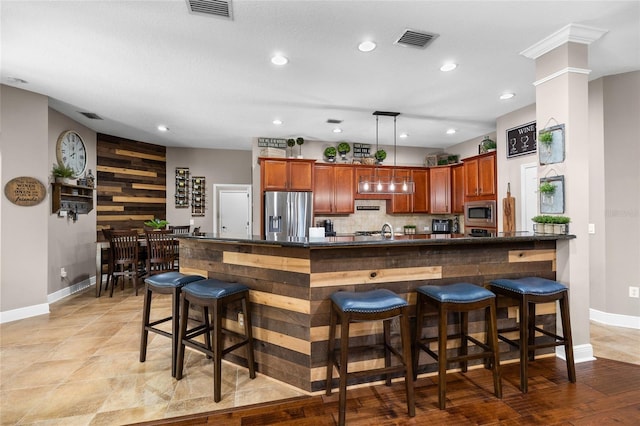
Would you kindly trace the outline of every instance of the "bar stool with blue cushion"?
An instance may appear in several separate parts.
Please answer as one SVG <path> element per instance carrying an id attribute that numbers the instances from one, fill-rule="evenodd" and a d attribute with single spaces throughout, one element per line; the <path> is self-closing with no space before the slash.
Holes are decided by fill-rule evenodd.
<path id="1" fill-rule="evenodd" d="M 527 368 L 528 360 L 533 361 L 535 357 L 535 350 L 538 349 L 559 346 L 564 346 L 569 381 L 575 384 L 576 378 L 569 310 L 568 288 L 559 282 L 539 277 L 527 277 L 516 279 L 499 279 L 491 281 L 490 288 L 495 294 L 505 296 L 518 302 L 519 312 L 519 322 L 517 326 L 499 330 L 499 338 L 507 343 L 520 349 L 520 386 L 523 393 L 528 391 Z M 535 321 L 536 314 L 535 307 L 537 303 L 545 303 L 559 301 L 562 329 L 562 336 L 536 326 Z M 519 340 L 515 341 L 501 334 L 519 330 Z M 552 339 L 541 339 L 537 344 L 535 335 L 536 331 Z"/>
<path id="2" fill-rule="evenodd" d="M 411 350 L 410 331 L 408 313 L 409 307 L 407 301 L 389 290 L 383 289 L 371 290 L 373 291 L 359 292 L 339 291 L 331 295 L 331 306 L 326 379 L 326 394 L 331 395 L 332 387 L 333 369 L 334 365 L 338 368 L 339 376 L 339 425 L 345 425 L 346 395 L 346 386 L 349 378 L 379 375 L 386 375 L 386 385 L 391 385 L 391 374 L 400 373 L 404 375 L 408 410 L 409 416 L 415 417 L 415 405 L 411 356 Z M 349 333 L 350 323 L 364 321 L 378 321 L 383 320 L 385 367 L 366 371 L 348 372 L 348 359 L 349 351 L 362 350 L 372 351 L 375 346 L 349 347 Z M 390 321 L 396 317 L 400 317 L 400 325 L 402 354 L 391 345 L 391 332 Z M 335 349 L 336 324 L 339 320 L 341 325 L 340 348 Z M 400 364 L 391 366 L 391 353 L 401 360 Z"/>
<path id="3" fill-rule="evenodd" d="M 242 346 L 247 346 L 246 357 L 251 380 L 255 378 L 253 343 L 249 299 L 249 288 L 239 283 L 232 283 L 214 279 L 207 279 L 188 284 L 182 288 L 181 296 L 182 314 L 180 318 L 179 345 L 178 350 L 176 379 L 180 380 L 183 375 L 184 355 L 186 346 L 201 352 L 214 359 L 214 401 L 218 403 L 221 399 L 221 361 L 224 355 Z M 228 329 L 223 329 L 222 324 L 223 311 L 226 306 L 237 301 L 241 302 L 244 319 L 244 336 Z M 190 329 L 187 328 L 188 322 L 188 313 L 191 304 L 203 307 L 203 319 L 202 323 Z M 223 350 L 223 334 L 230 335 L 241 340 Z M 205 344 L 195 338 L 205 334 Z M 212 345 L 208 344 L 206 336 L 211 336 Z"/>
<path id="4" fill-rule="evenodd" d="M 150 276 L 145 279 L 145 291 L 142 324 L 142 328 L 140 350 L 140 362 L 145 362 L 146 356 L 149 331 L 171 338 L 172 344 L 172 356 L 171 360 L 172 372 L 172 377 L 176 377 L 176 363 L 178 342 L 179 318 L 179 298 L 182 287 L 189 283 L 204 279 L 204 277 L 196 275 L 187 275 L 177 272 L 172 271 Z M 163 318 L 152 321 L 150 319 L 151 305 L 153 293 L 164 294 L 171 294 L 172 299 L 171 304 L 172 309 L 171 315 Z M 170 332 L 156 327 L 168 321 L 172 322 Z"/>
<path id="5" fill-rule="evenodd" d="M 438 362 L 438 397 L 440 409 L 445 409 L 446 403 L 446 373 L 448 363 L 459 362 L 462 372 L 467 372 L 468 360 L 485 359 L 485 366 L 492 369 L 495 397 L 502 398 L 497 329 L 495 294 L 484 288 L 470 283 L 457 283 L 444 286 L 428 285 L 417 288 L 416 318 L 414 365 L 414 373 L 417 377 L 420 350 L 422 349 Z M 487 333 L 487 342 L 481 342 L 468 334 L 468 316 L 470 311 L 485 309 L 485 322 Z M 424 319 L 428 306 L 435 307 L 438 314 L 438 337 L 422 338 Z M 459 312 L 459 333 L 448 335 L 448 312 Z M 447 353 L 447 340 L 460 338 L 459 354 L 450 358 Z M 469 353 L 468 348 L 469 341 L 483 350 Z M 430 349 L 429 343 L 438 340 L 438 353 Z"/>

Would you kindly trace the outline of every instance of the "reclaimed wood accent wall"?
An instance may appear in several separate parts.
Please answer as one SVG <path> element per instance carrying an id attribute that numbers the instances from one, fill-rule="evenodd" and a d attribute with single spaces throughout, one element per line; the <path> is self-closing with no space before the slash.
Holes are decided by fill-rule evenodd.
<path id="1" fill-rule="evenodd" d="M 97 134 L 97 239 L 104 240 L 101 229 L 136 229 L 143 232 L 144 222 L 155 218 L 166 219 L 166 147 L 102 134 Z"/>
<path id="2" fill-rule="evenodd" d="M 329 296 L 337 290 L 365 291 L 377 288 L 387 288 L 406 298 L 415 310 L 416 287 L 429 284 L 438 285 L 463 282 L 485 285 L 495 278 L 534 276 L 555 279 L 555 241 L 533 241 L 492 244 L 480 244 L 415 246 L 374 246 L 323 248 L 302 248 L 230 243 L 208 240 L 180 239 L 181 271 L 224 280 L 240 282 L 250 287 L 255 354 L 258 371 L 312 393 L 324 389 L 325 381 L 329 317 L 330 307 Z M 382 341 L 382 323 L 356 323 L 351 326 L 351 345 L 357 345 Z M 355 371 L 384 366 L 384 353 L 371 351 L 350 357 L 349 370 Z M 547 330 L 555 330 L 555 303 L 538 306 L 536 324 Z M 516 324 L 516 308 L 501 299 L 498 315 L 500 328 Z M 476 338 L 484 340 L 484 314 L 479 312 L 470 315 L 469 329 Z M 419 374 L 437 372 L 436 362 L 423 352 L 420 358 Z M 242 332 L 237 323 L 238 308 L 231 307 L 225 314 L 225 322 L 230 329 Z M 437 319 L 435 314 L 425 320 L 424 337 L 437 335 Z M 501 342 L 502 360 L 519 359 L 518 351 Z M 226 355 L 229 360 L 246 366 L 246 360 L 241 350 Z M 395 344 L 399 344 L 399 328 L 392 322 L 392 333 Z M 450 351 L 455 352 L 459 341 L 450 341 Z M 554 353 L 552 348 L 537 353 Z M 450 325 L 458 319 L 450 318 Z M 372 380 L 364 377 L 361 382 Z M 337 372 L 333 379 L 337 384 Z"/>

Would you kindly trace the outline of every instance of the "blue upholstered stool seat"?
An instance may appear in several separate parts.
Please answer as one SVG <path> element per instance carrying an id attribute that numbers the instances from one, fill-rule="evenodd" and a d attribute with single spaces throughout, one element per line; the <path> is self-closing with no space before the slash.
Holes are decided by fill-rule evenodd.
<path id="1" fill-rule="evenodd" d="M 217 299 L 225 297 L 248 290 L 248 287 L 242 284 L 226 282 L 215 279 L 206 279 L 204 280 L 196 281 L 189 284 L 182 288 L 183 293 L 184 292 L 200 298 L 210 298 Z"/>
<path id="2" fill-rule="evenodd" d="M 497 287 L 515 292 L 521 294 L 529 294 L 542 296 L 555 294 L 567 290 L 566 286 L 556 281 L 538 277 L 524 277 L 526 278 L 514 279 L 499 279 L 491 281 L 491 285 Z"/>
<path id="3" fill-rule="evenodd" d="M 421 293 L 442 303 L 472 303 L 491 298 L 495 298 L 495 294 L 488 290 L 480 286 L 468 283 L 455 283 L 455 284 L 440 286 L 428 285 L 417 288 L 417 292 Z"/>
<path id="4" fill-rule="evenodd" d="M 187 284 L 200 280 L 204 280 L 204 277 L 197 275 L 186 275 L 176 271 L 167 272 L 151 276 L 145 279 L 145 283 L 151 284 L 151 285 L 159 287 L 181 287 Z"/>
<path id="5" fill-rule="evenodd" d="M 407 301 L 390 290 L 382 289 L 378 289 L 364 292 L 358 292 L 340 291 L 332 294 L 331 299 L 342 312 L 372 313 L 389 311 L 404 306 L 408 306 Z"/>

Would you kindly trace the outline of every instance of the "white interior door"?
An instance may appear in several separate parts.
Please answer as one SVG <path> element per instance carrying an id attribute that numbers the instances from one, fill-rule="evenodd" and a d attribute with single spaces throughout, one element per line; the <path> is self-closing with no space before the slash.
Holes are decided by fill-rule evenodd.
<path id="1" fill-rule="evenodd" d="M 538 186 L 537 181 L 537 163 L 529 163 L 521 166 L 521 198 L 522 202 L 521 209 L 521 230 L 533 232 L 533 223 L 531 219 L 537 214 L 538 207 L 537 204 L 537 190 Z"/>
<path id="2" fill-rule="evenodd" d="M 214 185 L 215 202 L 216 202 L 214 218 L 214 231 L 222 236 L 234 236 L 243 237 L 251 235 L 252 224 L 251 217 L 251 185 Z"/>

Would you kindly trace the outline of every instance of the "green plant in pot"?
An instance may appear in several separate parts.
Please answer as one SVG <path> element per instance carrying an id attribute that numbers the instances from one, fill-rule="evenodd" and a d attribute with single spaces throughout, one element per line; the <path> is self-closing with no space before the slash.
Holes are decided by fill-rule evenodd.
<path id="1" fill-rule="evenodd" d="M 556 190 L 556 186 L 555 186 L 549 182 L 542 182 L 539 187 L 539 191 L 541 195 L 541 202 L 544 204 L 553 204 L 553 197 Z"/>
<path id="2" fill-rule="evenodd" d="M 64 165 L 54 164 L 52 168 L 52 174 L 56 181 L 67 182 L 74 177 L 74 170 L 71 168 Z"/>
<path id="3" fill-rule="evenodd" d="M 329 162 L 334 162 L 337 152 L 335 147 L 330 146 L 330 147 L 325 148 L 324 152 L 324 156 L 326 157 Z"/>
<path id="4" fill-rule="evenodd" d="M 549 154 L 551 151 L 551 146 L 553 142 L 553 136 L 552 132 L 548 131 L 544 131 L 539 134 L 538 141 L 540 142 L 541 146 L 545 153 Z"/>
<path id="5" fill-rule="evenodd" d="M 489 136 L 485 136 L 481 143 L 481 150 L 484 154 L 485 153 L 496 149 L 497 146 L 495 141 L 491 140 Z"/>
<path id="6" fill-rule="evenodd" d="M 563 235 L 568 234 L 568 225 L 570 222 L 570 218 L 566 216 L 552 216 L 553 229 L 553 233 L 556 234 Z"/>
<path id="7" fill-rule="evenodd" d="M 145 220 L 144 225 L 155 230 L 164 229 L 165 229 L 168 224 L 168 221 L 156 218 L 150 221 L 146 221 Z"/>
<path id="8" fill-rule="evenodd" d="M 350 146 L 348 143 L 344 142 L 340 142 L 338 145 L 337 150 L 341 156 L 343 160 L 346 159 L 346 154 L 350 152 Z"/>
<path id="9" fill-rule="evenodd" d="M 289 138 L 288 140 L 287 138 L 287 145 L 289 148 L 289 157 L 293 157 L 293 148 L 295 145 L 295 141 L 293 138 Z"/>
<path id="10" fill-rule="evenodd" d="M 532 221 L 536 224 L 534 227 L 534 232 L 539 233 L 553 233 L 553 225 L 552 223 L 553 217 L 549 215 L 537 215 L 532 218 Z"/>
<path id="11" fill-rule="evenodd" d="M 378 163 L 382 163 L 386 158 L 387 154 L 383 149 L 380 149 L 375 152 L 374 156 Z"/>
<path id="12" fill-rule="evenodd" d="M 304 139 L 301 137 L 299 137 L 296 139 L 296 143 L 299 147 L 299 153 L 298 158 L 302 158 L 301 148 L 304 143 Z"/>

